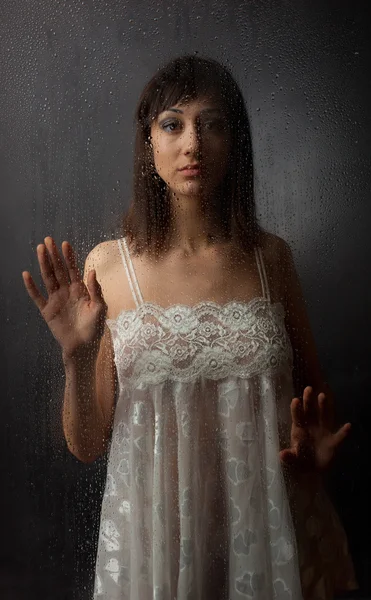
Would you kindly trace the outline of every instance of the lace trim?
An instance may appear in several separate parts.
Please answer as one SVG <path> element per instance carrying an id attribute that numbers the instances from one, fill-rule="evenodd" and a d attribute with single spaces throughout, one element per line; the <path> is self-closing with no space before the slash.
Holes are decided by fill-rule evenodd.
<path id="1" fill-rule="evenodd" d="M 158 384 L 169 379 L 175 381 L 192 381 L 201 375 L 214 380 L 233 375 L 246 378 L 262 372 L 276 372 L 292 366 L 292 348 L 284 325 L 284 309 L 282 303 L 271 304 L 267 298 L 257 297 L 248 302 L 230 301 L 222 305 L 211 301 L 202 301 L 193 306 L 180 304 L 164 307 L 146 301 L 135 309 L 121 311 L 116 319 L 105 320 L 112 334 L 117 370 L 120 383 L 131 384 Z"/>

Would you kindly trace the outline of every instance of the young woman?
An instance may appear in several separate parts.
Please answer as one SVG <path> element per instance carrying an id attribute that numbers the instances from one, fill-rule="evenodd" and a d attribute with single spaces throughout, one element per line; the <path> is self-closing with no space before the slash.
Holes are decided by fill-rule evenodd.
<path id="1" fill-rule="evenodd" d="M 108 472 L 102 507 L 94 597 L 109 600 L 233 600 L 242 599 L 329 600 L 337 590 L 356 587 L 344 532 L 321 485 L 321 474 L 351 427 L 347 424 L 333 432 L 331 393 L 323 380 L 299 282 L 289 247 L 282 239 L 263 230 L 258 224 L 254 206 L 252 153 L 248 118 L 241 92 L 229 72 L 215 61 L 188 56 L 177 59 L 158 72 L 143 90 L 136 112 L 137 128 L 133 201 L 124 221 L 120 239 L 99 244 L 87 257 L 83 281 L 78 271 L 76 257 L 69 243 L 62 242 L 62 257 L 50 236 L 36 250 L 48 298 L 43 297 L 28 272 L 23 272 L 24 284 L 62 349 L 66 373 L 63 424 L 68 447 L 77 458 L 88 463 L 108 451 Z"/>

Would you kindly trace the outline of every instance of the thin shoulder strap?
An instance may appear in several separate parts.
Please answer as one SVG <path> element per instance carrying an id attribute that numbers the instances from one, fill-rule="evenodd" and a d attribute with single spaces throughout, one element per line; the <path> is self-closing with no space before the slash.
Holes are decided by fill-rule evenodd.
<path id="1" fill-rule="evenodd" d="M 263 256 L 262 252 L 260 247 L 254 247 L 256 259 L 260 277 L 263 297 L 267 299 L 270 303 L 271 300 L 268 282 Z"/>
<path id="2" fill-rule="evenodd" d="M 126 273 L 132 294 L 134 300 L 137 307 L 143 303 L 143 298 L 140 290 L 135 272 L 126 240 L 123 238 L 118 240 L 118 244 L 121 255 Z"/>

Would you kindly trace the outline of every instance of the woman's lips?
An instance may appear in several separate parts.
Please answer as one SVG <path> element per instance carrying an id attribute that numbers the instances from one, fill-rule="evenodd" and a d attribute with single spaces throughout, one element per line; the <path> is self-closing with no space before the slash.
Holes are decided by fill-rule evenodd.
<path id="1" fill-rule="evenodd" d="M 183 169 L 182 168 L 181 173 L 187 176 L 194 176 L 199 175 L 201 171 L 199 167 L 197 168 L 189 168 Z"/>

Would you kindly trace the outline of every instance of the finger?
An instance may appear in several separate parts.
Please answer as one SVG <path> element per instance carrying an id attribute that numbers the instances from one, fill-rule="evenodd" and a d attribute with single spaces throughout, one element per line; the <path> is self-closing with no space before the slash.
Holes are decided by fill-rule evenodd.
<path id="1" fill-rule="evenodd" d="M 44 298 L 34 282 L 32 276 L 28 271 L 23 271 L 22 275 L 25 287 L 30 297 L 34 302 L 37 307 L 41 312 L 47 303 L 45 298 Z"/>
<path id="2" fill-rule="evenodd" d="M 69 285 L 69 282 L 66 269 L 54 240 L 51 236 L 47 236 L 44 241 L 49 255 L 49 259 L 53 267 L 55 276 L 57 281 L 58 281 L 59 287 Z"/>
<path id="3" fill-rule="evenodd" d="M 332 421 L 331 417 L 332 415 L 332 411 L 328 399 L 324 393 L 319 393 L 318 397 L 319 425 L 324 428 L 331 430 L 332 426 Z"/>
<path id="4" fill-rule="evenodd" d="M 297 464 L 298 460 L 297 454 L 293 450 L 289 449 L 285 449 L 281 451 L 280 451 L 279 455 L 280 459 L 284 464 L 293 466 Z"/>
<path id="5" fill-rule="evenodd" d="M 304 425 L 304 421 L 303 406 L 299 398 L 294 398 L 291 403 L 290 407 L 291 411 L 292 423 L 297 427 L 303 427 Z"/>
<path id="6" fill-rule="evenodd" d="M 90 296 L 92 301 L 98 303 L 98 304 L 105 303 L 103 295 L 102 289 L 96 277 L 96 272 L 93 268 L 88 274 L 87 281 L 87 285 Z"/>
<path id="7" fill-rule="evenodd" d="M 55 275 L 53 267 L 49 259 L 49 256 L 45 245 L 40 243 L 37 247 L 37 253 L 40 269 L 41 275 L 45 286 L 48 293 L 49 294 L 58 289 L 59 285 Z"/>
<path id="8" fill-rule="evenodd" d="M 68 271 L 69 277 L 71 282 L 78 282 L 82 281 L 79 269 L 78 270 L 76 255 L 71 245 L 66 240 L 62 244 L 62 251 L 63 255 Z"/>
<path id="9" fill-rule="evenodd" d="M 303 411 L 306 422 L 316 422 L 318 417 L 317 412 L 317 408 L 315 402 L 313 389 L 311 386 L 307 386 L 304 390 L 303 395 Z"/>
<path id="10" fill-rule="evenodd" d="M 351 429 L 351 423 L 347 423 L 344 425 L 333 435 L 332 440 L 332 444 L 333 448 L 337 448 L 344 440 L 348 435 Z"/>

